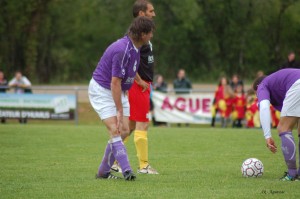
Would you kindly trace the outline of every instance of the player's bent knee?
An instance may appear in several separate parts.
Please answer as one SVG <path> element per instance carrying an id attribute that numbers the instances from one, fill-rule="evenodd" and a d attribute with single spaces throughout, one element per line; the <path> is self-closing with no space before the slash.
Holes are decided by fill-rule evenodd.
<path id="1" fill-rule="evenodd" d="M 286 132 L 290 132 L 292 129 L 287 126 L 283 125 L 278 124 L 280 125 L 277 126 L 277 130 L 279 134 Z"/>

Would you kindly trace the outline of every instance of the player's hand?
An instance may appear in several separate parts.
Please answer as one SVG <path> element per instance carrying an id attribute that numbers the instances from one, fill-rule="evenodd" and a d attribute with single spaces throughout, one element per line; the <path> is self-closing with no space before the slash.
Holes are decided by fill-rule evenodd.
<path id="1" fill-rule="evenodd" d="M 273 138 L 268 138 L 267 140 L 266 138 L 266 143 L 268 148 L 272 153 L 276 153 L 277 151 L 277 146 L 276 146 L 274 141 Z"/>
<path id="2" fill-rule="evenodd" d="M 143 90 L 141 91 L 144 92 L 148 89 L 149 85 L 148 83 L 142 80 L 138 81 L 140 82 L 137 82 L 139 86 L 141 86 Z"/>
<path id="3" fill-rule="evenodd" d="M 123 124 L 123 112 L 121 111 L 117 111 L 117 130 L 119 134 L 120 134 Z"/>

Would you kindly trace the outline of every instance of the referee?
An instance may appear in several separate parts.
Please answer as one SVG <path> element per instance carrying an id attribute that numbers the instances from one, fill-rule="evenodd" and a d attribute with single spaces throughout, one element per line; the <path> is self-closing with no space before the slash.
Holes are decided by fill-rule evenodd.
<path id="1" fill-rule="evenodd" d="M 130 133 L 134 132 L 134 142 L 136 147 L 138 160 L 139 160 L 139 168 L 137 172 L 143 174 L 159 174 L 156 170 L 150 166 L 148 159 L 148 138 L 147 133 L 150 121 L 150 85 L 153 80 L 154 59 L 151 42 L 149 40 L 149 43 L 141 47 L 140 54 L 140 63 L 136 77 L 134 82 L 129 92 L 130 114 L 129 121 Z M 135 18 L 141 16 L 145 16 L 151 19 L 155 16 L 154 8 L 151 2 L 146 0 L 139 0 L 134 3 L 133 8 L 133 15 Z"/>

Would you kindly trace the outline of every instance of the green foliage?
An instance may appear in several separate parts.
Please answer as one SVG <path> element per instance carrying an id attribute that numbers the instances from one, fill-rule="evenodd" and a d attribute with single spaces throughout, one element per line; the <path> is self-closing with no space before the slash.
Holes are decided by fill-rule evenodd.
<path id="1" fill-rule="evenodd" d="M 156 13 L 155 21 L 157 26 L 153 40 L 156 64 L 155 71 L 164 75 L 169 80 L 174 78 L 179 68 L 185 68 L 191 79 L 195 81 L 206 81 L 218 78 L 220 74 L 228 74 L 238 73 L 244 78 L 249 79 L 253 78 L 257 70 L 262 70 L 268 73 L 274 71 L 285 61 L 288 51 L 293 50 L 299 55 L 300 38 L 300 5 L 299 0 L 210 0 L 193 0 L 179 1 L 167 0 L 163 1 L 153 0 Z M 135 0 L 71 0 L 29 0 L 25 1 L 15 0 L 0 0 L 0 69 L 4 71 L 10 78 L 15 70 L 20 69 L 35 82 L 65 82 L 88 81 L 102 54 L 108 45 L 125 34 L 126 30 L 132 19 L 132 5 Z"/>
<path id="2" fill-rule="evenodd" d="M 78 126 L 70 125 L 12 125 L 8 124 L 4 127 L 0 126 L 0 158 L 1 164 L 0 177 L 0 192 L 1 198 L 124 198 L 269 198 L 299 198 L 299 182 L 286 183 L 278 180 L 286 169 L 281 153 L 271 154 L 265 146 L 264 139 L 260 129 L 181 128 L 151 128 L 149 134 L 149 156 L 152 166 L 159 171 L 160 175 L 137 175 L 137 181 L 131 182 L 93 179 L 102 157 L 108 138 L 104 126 L 94 125 L 87 126 L 83 125 Z M 240 168 L 243 161 L 251 157 L 256 157 L 264 163 L 265 173 L 261 178 L 245 178 L 241 176 Z M 126 145 L 132 168 L 136 171 L 138 164 L 132 135 Z M 274 136 L 277 143 L 279 146 L 279 136 Z M 281 193 L 271 193 L 276 191 Z"/>

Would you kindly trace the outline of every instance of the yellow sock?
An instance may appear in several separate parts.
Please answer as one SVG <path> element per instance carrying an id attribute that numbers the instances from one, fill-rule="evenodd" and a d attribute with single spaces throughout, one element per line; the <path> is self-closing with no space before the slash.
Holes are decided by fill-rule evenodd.
<path id="1" fill-rule="evenodd" d="M 134 142 L 136 147 L 138 159 L 139 161 L 140 170 L 148 165 L 148 144 L 147 131 L 145 131 L 135 130 L 134 135 Z"/>

